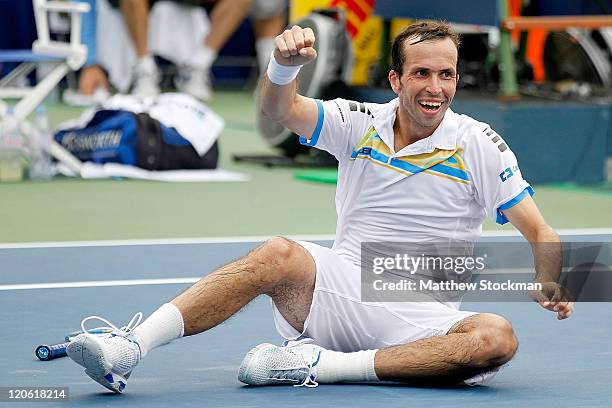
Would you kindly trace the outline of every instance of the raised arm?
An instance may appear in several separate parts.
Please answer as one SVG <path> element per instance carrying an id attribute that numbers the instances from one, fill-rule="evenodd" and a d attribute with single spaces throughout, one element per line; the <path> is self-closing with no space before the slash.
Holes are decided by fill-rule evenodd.
<path id="1" fill-rule="evenodd" d="M 301 66 L 314 60 L 318 54 L 314 48 L 315 37 L 312 29 L 294 26 L 290 29 L 286 30 L 275 39 L 276 46 L 266 74 L 262 79 L 260 97 L 260 108 L 263 114 L 299 135 L 309 139 L 316 127 L 318 116 L 315 100 L 297 94 L 297 85 L 296 78 Z"/>

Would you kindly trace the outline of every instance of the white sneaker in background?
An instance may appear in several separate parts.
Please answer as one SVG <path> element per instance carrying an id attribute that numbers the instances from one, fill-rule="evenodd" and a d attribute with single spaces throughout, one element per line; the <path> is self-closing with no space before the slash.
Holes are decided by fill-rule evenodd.
<path id="1" fill-rule="evenodd" d="M 159 82 L 160 84 L 161 75 L 153 57 L 149 55 L 140 59 L 134 68 L 134 76 L 132 90 L 131 94 L 144 97 L 156 96 L 160 93 Z"/>
<path id="2" fill-rule="evenodd" d="M 74 361 L 85 368 L 85 373 L 92 379 L 115 393 L 122 393 L 126 385 L 131 372 L 141 359 L 141 350 L 132 333 L 142 319 L 142 313 L 137 313 L 127 325 L 119 329 L 107 320 L 96 316 L 91 316 L 83 319 L 81 326 L 84 332 L 71 341 L 67 348 L 67 355 Z M 87 320 L 99 320 L 107 324 L 113 331 L 108 334 L 90 334 L 84 327 Z"/>
<path id="3" fill-rule="evenodd" d="M 180 92 L 186 93 L 198 99 L 206 102 L 211 100 L 213 95 L 210 79 L 210 73 L 208 68 L 202 68 L 194 66 L 183 65 L 179 67 L 178 74 L 175 79 L 175 85 Z"/>
<path id="4" fill-rule="evenodd" d="M 111 96 L 109 91 L 103 88 L 98 87 L 92 95 L 84 95 L 78 92 L 78 90 L 69 89 L 65 90 L 63 94 L 62 99 L 64 103 L 70 106 L 83 107 L 87 107 L 99 105 L 106 101 Z"/>

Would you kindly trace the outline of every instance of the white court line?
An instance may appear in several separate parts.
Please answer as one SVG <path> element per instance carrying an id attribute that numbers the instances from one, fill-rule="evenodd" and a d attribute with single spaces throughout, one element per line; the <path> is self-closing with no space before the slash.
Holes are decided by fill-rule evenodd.
<path id="1" fill-rule="evenodd" d="M 160 285 L 194 283 L 202 278 L 197 277 L 189 277 L 185 278 L 169 278 L 147 279 L 134 279 L 118 280 L 96 281 L 57 282 L 49 283 L 27 283 L 0 285 L 0 291 L 32 290 L 43 289 L 83 288 L 98 287 L 134 286 Z M 510 270 L 500 270 L 495 273 L 528 273 L 532 271 L 532 268 L 521 268 L 518 270 L 514 269 Z"/>
<path id="2" fill-rule="evenodd" d="M 117 280 L 101 281 L 60 282 L 52 283 L 17 284 L 0 285 L 0 291 L 28 290 L 35 289 L 48 289 L 71 288 L 103 287 L 120 286 L 153 285 L 178 284 L 185 283 L 196 283 L 201 278 L 192 277 L 187 278 L 148 279 Z"/>
<path id="3" fill-rule="evenodd" d="M 69 241 L 30 242 L 20 243 L 10 243 L 0 244 L 0 249 L 19 249 L 42 248 L 96 247 L 115 246 L 136 246 L 161 245 L 213 244 L 236 243 L 248 243 L 263 242 L 273 236 L 236 236 L 234 237 L 185 238 L 152 239 L 116 240 Z M 286 237 L 294 240 L 313 241 L 329 241 L 334 239 L 334 234 L 328 235 L 295 235 Z"/>
<path id="4" fill-rule="evenodd" d="M 160 245 L 176 245 L 199 244 L 250 243 L 263 242 L 272 236 L 230 236 L 228 237 L 188 238 L 113 240 L 70 241 L 29 242 L 21 243 L 8 243 L 0 244 L 0 249 L 20 249 L 43 248 L 96 247 L 133 246 Z M 587 228 L 585 229 L 561 229 L 555 230 L 561 235 L 574 235 L 578 236 L 591 235 L 612 235 L 612 228 Z M 336 236 L 332 234 L 324 234 L 320 235 L 288 235 L 287 238 L 295 240 L 312 241 L 333 241 Z M 515 230 L 507 231 L 483 231 L 482 237 L 497 237 L 520 236 L 519 232 Z"/>

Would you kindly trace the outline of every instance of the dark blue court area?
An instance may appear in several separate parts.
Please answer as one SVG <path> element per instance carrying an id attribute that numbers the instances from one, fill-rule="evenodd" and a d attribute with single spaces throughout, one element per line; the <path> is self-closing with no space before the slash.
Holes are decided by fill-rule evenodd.
<path id="1" fill-rule="evenodd" d="M 314 389 L 285 386 L 255 388 L 244 386 L 236 379 L 238 367 L 245 353 L 260 342 L 280 342 L 273 325 L 269 300 L 261 297 L 227 322 L 204 334 L 179 340 L 155 350 L 144 359 L 134 372 L 123 395 L 114 395 L 88 378 L 80 367 L 65 357 L 44 363 L 35 359 L 34 350 L 38 344 L 61 342 L 66 334 L 79 329 L 81 318 L 91 315 L 103 316 L 118 326 L 126 324 L 136 311 L 142 311 L 146 316 L 188 286 L 190 280 L 177 281 L 143 281 L 150 279 L 196 278 L 253 248 L 257 243 L 223 243 L 53 247 L 0 249 L 0 343 L 0 387 L 69 387 L 69 401 L 56 403 L 17 403 L 8 405 L 27 406 L 237 407 L 450 407 L 612 407 L 612 303 L 579 303 L 571 319 L 557 322 L 554 314 L 530 303 L 492 303 L 464 304 L 462 309 L 494 312 L 504 316 L 512 322 L 520 342 L 519 352 L 511 365 L 501 372 L 489 386 L 472 388 L 444 388 L 397 385 L 322 385 Z M 11 285 L 57 283 L 59 288 L 30 288 Z M 138 280 L 123 286 L 125 280 Z"/>

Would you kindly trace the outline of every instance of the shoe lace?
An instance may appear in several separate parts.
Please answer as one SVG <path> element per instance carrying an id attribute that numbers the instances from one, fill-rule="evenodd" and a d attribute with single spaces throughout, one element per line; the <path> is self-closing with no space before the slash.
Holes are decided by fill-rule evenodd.
<path id="1" fill-rule="evenodd" d="M 314 388 L 318 386 L 318 382 L 316 380 L 316 374 L 315 367 L 319 361 L 321 352 L 319 350 L 315 358 L 313 359 L 307 365 L 304 360 L 305 366 L 291 369 L 273 370 L 272 377 L 279 380 L 299 380 L 305 373 L 306 375 L 300 384 L 294 384 L 295 387 L 303 387 Z M 313 342 L 311 338 L 304 338 L 296 341 L 286 342 L 282 346 L 289 349 L 304 344 Z"/>
<path id="2" fill-rule="evenodd" d="M 129 334 L 139 325 L 143 318 L 142 312 L 137 312 L 132 318 L 127 325 L 123 326 L 119 328 L 106 319 L 99 316 L 94 315 L 84 318 L 81 323 L 81 328 L 83 332 L 87 335 L 93 336 L 102 334 L 109 331 L 113 334 L 125 337 Z M 91 329 L 86 329 L 86 323 L 93 320 L 97 320 L 106 324 L 106 326 L 102 326 Z"/>
<path id="3" fill-rule="evenodd" d="M 315 365 L 312 362 L 308 364 L 307 369 L 307 375 L 303 382 L 299 384 L 295 384 L 294 386 L 297 387 L 301 387 L 303 386 L 309 388 L 314 388 L 318 386 L 318 382 L 316 380 L 316 374 L 313 373 L 313 369 Z M 318 358 L 320 354 L 320 352 L 319 352 L 316 360 L 318 363 Z"/>
<path id="4" fill-rule="evenodd" d="M 295 387 L 300 387 L 304 386 L 309 388 L 313 388 L 318 386 L 318 382 L 315 381 L 316 377 L 312 372 L 313 368 L 311 364 L 304 368 L 300 368 L 283 370 L 274 371 L 271 376 L 273 379 L 280 380 L 295 381 L 302 377 L 305 372 L 306 374 L 305 378 L 298 384 L 294 384 Z"/>

